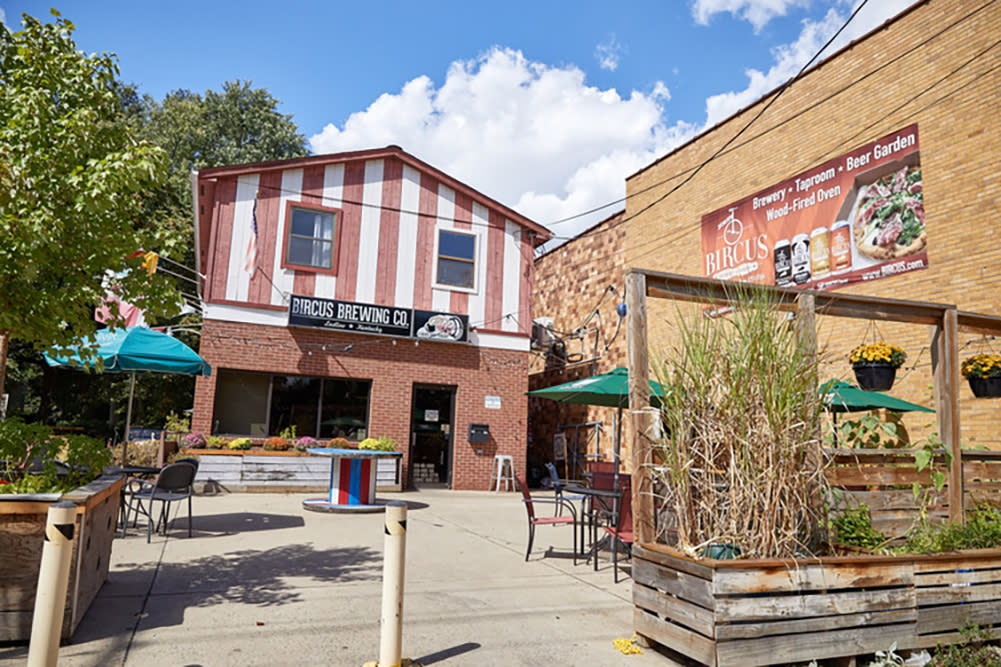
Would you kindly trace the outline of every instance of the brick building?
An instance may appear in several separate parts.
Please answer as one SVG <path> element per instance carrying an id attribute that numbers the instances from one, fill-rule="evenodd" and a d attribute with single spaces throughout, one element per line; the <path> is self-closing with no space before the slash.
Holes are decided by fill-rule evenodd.
<path id="1" fill-rule="evenodd" d="M 846 222 L 853 231 L 843 266 L 836 266 L 833 253 L 792 286 L 842 290 L 865 295 L 954 304 L 963 310 L 1001 315 L 1001 251 L 992 217 L 1001 206 L 1001 179 L 997 177 L 1001 129 L 994 116 L 1001 99 L 1001 47 L 998 43 L 1001 9 L 997 3 L 956 0 L 927 0 L 914 6 L 809 70 L 780 93 L 771 93 L 628 178 L 624 265 L 686 275 L 743 278 L 773 284 L 789 280 L 776 266 L 776 244 L 805 235 L 833 249 L 835 228 Z M 854 379 L 846 357 L 854 345 L 877 338 L 902 346 L 909 355 L 892 390 L 895 396 L 931 406 L 930 327 L 914 325 L 895 325 L 819 316 L 818 333 L 828 355 L 821 376 Z M 899 174 L 915 183 L 909 190 L 923 193 L 923 219 L 901 215 L 905 225 L 871 236 L 863 216 L 874 186 Z M 997 401 L 974 399 L 965 382 L 960 385 L 962 438 L 963 446 L 997 446 Z M 647 302 L 652 341 L 666 336 L 676 303 L 652 298 Z M 966 334 L 961 339 L 960 357 L 1001 345 Z M 933 430 L 933 419 L 907 416 L 912 437 Z M 742 234 L 723 239 L 731 213 L 744 222 Z M 903 236 L 920 222 L 927 236 L 923 245 L 914 230 L 909 241 Z M 701 166 L 700 171 L 676 192 L 666 193 Z M 709 158 L 733 140 L 715 159 Z"/>
<path id="2" fill-rule="evenodd" d="M 535 316 L 555 314 L 563 327 L 586 316 L 605 288 L 604 280 L 558 304 L 552 298 L 568 269 L 583 277 L 594 271 L 614 270 L 613 284 L 622 285 L 622 271 L 634 267 L 685 275 L 740 279 L 911 300 L 956 304 L 962 310 L 1001 315 L 1001 245 L 997 241 L 992 216 L 1001 209 L 1001 179 L 997 178 L 1001 133 L 995 111 L 1001 101 L 1001 48 L 998 44 L 1001 4 L 960 0 L 928 0 L 920 2 L 816 65 L 782 91 L 774 91 L 627 178 L 627 205 L 616 246 L 605 248 L 605 234 L 586 233 L 537 268 Z M 881 339 L 902 346 L 908 353 L 892 395 L 931 406 L 930 327 L 875 323 L 818 316 L 818 334 L 825 353 L 821 376 L 854 380 L 846 355 L 857 343 Z M 868 189 L 898 174 L 910 180 L 908 189 L 923 193 L 922 217 L 910 216 L 886 235 L 865 233 L 835 238 L 862 221 Z M 975 399 L 964 382 L 960 383 L 962 445 L 997 447 L 997 400 Z M 821 249 L 847 240 L 849 254 L 822 253 L 818 264 L 795 280 L 776 268 L 776 246 L 784 251 L 805 238 Z M 670 343 L 677 302 L 647 299 L 651 361 Z M 963 334 L 959 359 L 980 350 L 1001 353 L 1001 342 Z M 909 414 L 905 420 L 913 440 L 934 431 L 934 419 Z M 595 371 L 621 365 L 626 348 L 622 335 Z"/>
<path id="3" fill-rule="evenodd" d="M 533 294 L 533 312 L 537 322 L 545 322 L 551 329 L 550 339 L 543 345 L 536 344 L 531 366 L 530 389 L 534 390 L 606 372 L 626 364 L 626 340 L 616 308 L 623 300 L 624 277 L 623 250 L 624 229 L 621 223 L 623 215 L 621 210 L 581 233 L 578 237 L 539 256 L 535 261 L 536 282 Z M 595 406 L 558 404 L 548 399 L 529 398 L 531 443 L 530 456 L 538 461 L 553 461 L 553 436 L 563 430 L 569 437 L 568 445 L 582 456 L 600 454 L 609 461 L 612 454 L 614 409 Z M 628 441 L 624 438 L 622 456 L 626 462 L 629 456 Z M 573 472 L 572 460 L 566 468 L 559 466 L 560 475 L 566 470 Z M 578 425 L 601 423 L 600 434 L 594 426 L 578 427 Z"/>
<path id="4" fill-rule="evenodd" d="M 214 433 L 262 438 L 295 428 L 296 436 L 356 441 L 369 437 L 391 437 L 404 453 L 404 474 L 413 484 L 448 484 L 457 489 L 486 489 L 496 453 L 514 456 L 516 470 L 525 471 L 526 399 L 534 248 L 550 236 L 542 227 L 392 145 L 383 149 L 207 169 L 195 175 L 196 245 L 203 281 L 204 321 L 200 353 L 218 372 L 197 381 L 192 429 Z M 485 442 L 469 437 L 472 424 L 488 426 Z"/>

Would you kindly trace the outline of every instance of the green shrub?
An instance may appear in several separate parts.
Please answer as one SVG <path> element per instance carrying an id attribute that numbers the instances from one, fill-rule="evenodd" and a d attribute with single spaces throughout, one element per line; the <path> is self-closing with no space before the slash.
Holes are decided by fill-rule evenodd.
<path id="1" fill-rule="evenodd" d="M 102 469 L 111 462 L 112 452 L 102 440 L 83 435 L 54 436 L 51 428 L 41 424 L 27 424 L 16 418 L 0 421 L 0 460 L 5 462 L 0 470 L 0 479 L 7 483 L 0 485 L 0 493 L 64 492 L 90 482 L 101 474 Z M 41 462 L 41 471 L 30 475 L 26 472 L 33 462 Z"/>
<path id="2" fill-rule="evenodd" d="M 835 542 L 839 544 L 859 547 L 867 549 L 873 549 L 887 542 L 887 537 L 872 527 L 871 515 L 869 507 L 863 503 L 853 508 L 846 508 L 832 523 Z"/>
<path id="3" fill-rule="evenodd" d="M 972 623 L 968 622 L 959 628 L 964 640 L 960 643 L 945 646 L 939 644 L 931 661 L 927 663 L 927 667 L 1001 667 L 1001 658 L 996 648 L 986 644 L 991 638 L 990 632 Z"/>
<path id="4" fill-rule="evenodd" d="M 174 412 L 170 412 L 166 418 L 164 429 L 169 432 L 186 432 L 190 431 L 190 423 L 191 419 L 190 415 L 178 415 Z"/>
<path id="5" fill-rule="evenodd" d="M 951 522 L 933 523 L 923 517 L 907 537 L 904 544 L 898 551 L 909 553 L 932 553 L 965 549 L 989 548 L 1001 546 L 1001 508 L 987 505 L 979 505 L 967 513 L 965 525 Z"/>
<path id="6" fill-rule="evenodd" d="M 216 436 L 210 436 L 206 442 L 206 448 L 211 449 L 221 449 L 226 447 L 228 443 L 228 440 L 222 437 Z"/>

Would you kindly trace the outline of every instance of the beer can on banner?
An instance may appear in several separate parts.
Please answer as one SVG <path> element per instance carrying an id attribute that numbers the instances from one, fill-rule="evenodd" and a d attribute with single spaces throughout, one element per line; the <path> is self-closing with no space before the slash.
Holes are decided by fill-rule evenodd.
<path id="1" fill-rule="evenodd" d="M 829 274 L 831 269 L 829 233 L 825 226 L 821 226 L 814 229 L 811 234 L 810 245 L 812 277 L 816 279 L 823 277 Z"/>
<path id="2" fill-rule="evenodd" d="M 810 282 L 811 276 L 810 237 L 806 234 L 802 233 L 793 237 L 791 244 L 791 259 L 792 277 L 794 282 L 798 285 Z"/>
<path id="3" fill-rule="evenodd" d="M 830 236 L 831 256 L 831 270 L 835 273 L 842 273 L 851 269 L 852 264 L 851 241 L 852 233 L 849 221 L 837 221 L 831 228 Z"/>
<path id="4" fill-rule="evenodd" d="M 792 282 L 791 251 L 789 239 L 781 239 L 776 242 L 774 246 L 773 253 L 775 277 L 775 285 L 782 287 L 790 286 Z"/>

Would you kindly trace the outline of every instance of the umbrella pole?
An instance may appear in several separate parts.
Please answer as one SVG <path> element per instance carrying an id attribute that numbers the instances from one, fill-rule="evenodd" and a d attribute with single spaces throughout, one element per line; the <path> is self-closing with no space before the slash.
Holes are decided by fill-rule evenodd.
<path id="1" fill-rule="evenodd" d="M 127 449 L 129 442 L 129 435 L 131 427 L 131 420 L 132 412 L 136 375 L 133 371 L 130 376 L 130 383 L 128 404 L 125 429 L 125 433 L 123 441 L 123 452 L 121 465 L 123 466 L 127 465 L 126 457 L 127 455 Z"/>
<path id="2" fill-rule="evenodd" d="M 613 449 L 614 470 L 614 481 L 613 479 L 614 489 L 617 491 L 619 487 L 619 475 L 620 457 L 621 435 L 622 411 L 622 406 L 619 405 L 617 412 L 615 440 Z"/>

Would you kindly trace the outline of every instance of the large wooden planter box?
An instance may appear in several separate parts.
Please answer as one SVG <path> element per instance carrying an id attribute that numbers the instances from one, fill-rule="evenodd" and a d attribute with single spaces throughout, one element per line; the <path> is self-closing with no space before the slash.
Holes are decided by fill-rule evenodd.
<path id="1" fill-rule="evenodd" d="M 35 597 L 48 510 L 52 503 L 67 499 L 77 504 L 77 516 L 70 577 L 62 630 L 63 640 L 71 637 L 107 578 L 123 479 L 119 476 L 108 476 L 65 494 L 0 495 L 0 641 L 26 641 L 30 639 Z"/>
<path id="2" fill-rule="evenodd" d="M 899 649 L 924 648 L 963 641 L 958 630 L 967 620 L 986 628 L 1001 623 L 1001 548 L 928 555 L 839 557 L 792 561 L 766 560 L 694 560 L 662 545 L 635 546 L 633 551 L 634 627 L 639 634 L 706 665 L 736 666 L 781 664 L 860 655 L 888 649 L 894 641 Z"/>
<path id="3" fill-rule="evenodd" d="M 234 452 L 221 452 L 217 450 L 195 450 L 199 458 L 199 467 L 195 480 L 196 490 L 204 492 L 230 491 L 237 492 L 324 492 L 330 488 L 330 459 L 294 453 Z M 377 465 L 377 491 L 402 491 L 402 483 L 400 471 L 401 457 L 379 459 Z"/>

